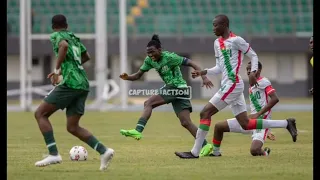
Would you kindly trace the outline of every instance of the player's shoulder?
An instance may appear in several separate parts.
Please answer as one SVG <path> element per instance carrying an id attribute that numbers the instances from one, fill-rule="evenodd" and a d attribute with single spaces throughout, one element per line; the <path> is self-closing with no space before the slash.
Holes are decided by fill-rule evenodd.
<path id="1" fill-rule="evenodd" d="M 258 80 L 258 82 L 259 86 L 264 87 L 264 88 L 270 85 L 271 85 L 271 83 L 269 79 L 265 77 L 260 77 Z"/>
<path id="2" fill-rule="evenodd" d="M 162 56 L 167 57 L 177 56 L 178 55 L 174 52 L 166 51 L 162 51 Z"/>

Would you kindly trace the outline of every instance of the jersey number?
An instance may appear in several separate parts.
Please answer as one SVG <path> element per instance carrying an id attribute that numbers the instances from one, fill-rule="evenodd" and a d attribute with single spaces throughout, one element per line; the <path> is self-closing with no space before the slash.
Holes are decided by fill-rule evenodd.
<path id="1" fill-rule="evenodd" d="M 261 96 L 259 91 L 258 90 L 255 94 L 256 99 L 261 99 Z"/>
<path id="2" fill-rule="evenodd" d="M 73 56 L 74 54 L 74 60 L 78 62 L 79 63 L 78 66 L 79 69 L 83 69 L 83 68 L 81 64 L 81 57 L 80 48 L 76 46 L 72 46 Z"/>
<path id="3" fill-rule="evenodd" d="M 230 49 L 228 49 L 229 56 L 232 57 L 232 50 Z"/>

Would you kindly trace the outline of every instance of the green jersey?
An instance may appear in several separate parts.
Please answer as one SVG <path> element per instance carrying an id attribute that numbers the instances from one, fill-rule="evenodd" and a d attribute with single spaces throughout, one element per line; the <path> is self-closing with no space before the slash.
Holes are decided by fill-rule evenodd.
<path id="1" fill-rule="evenodd" d="M 167 86 L 168 85 L 173 86 L 178 88 L 187 86 L 186 81 L 183 79 L 180 67 L 182 64 L 184 60 L 184 58 L 172 52 L 164 51 L 163 51 L 161 55 L 161 57 L 159 61 L 153 61 L 150 57 L 146 57 L 143 64 L 140 68 L 140 70 L 146 72 L 153 68 L 157 71 L 160 76 Z"/>
<path id="2" fill-rule="evenodd" d="M 52 33 L 50 37 L 50 40 L 53 46 L 53 50 L 55 53 L 57 57 L 58 54 L 59 44 L 62 40 L 66 40 L 68 43 L 68 49 L 65 60 L 63 62 L 61 66 L 61 70 L 63 78 L 63 81 L 58 85 L 65 85 L 70 88 L 74 89 L 78 89 L 85 90 L 89 91 L 89 84 L 86 72 L 85 71 L 81 64 L 81 54 L 85 52 L 86 52 L 86 47 L 81 43 L 79 38 L 75 36 L 72 32 L 65 30 L 66 31 L 61 31 Z"/>

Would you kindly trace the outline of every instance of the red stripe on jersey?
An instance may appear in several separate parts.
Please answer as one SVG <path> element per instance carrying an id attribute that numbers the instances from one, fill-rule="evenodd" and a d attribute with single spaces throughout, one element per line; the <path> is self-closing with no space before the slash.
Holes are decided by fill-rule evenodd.
<path id="1" fill-rule="evenodd" d="M 271 86 L 273 85 L 270 85 L 266 87 L 265 90 L 266 94 L 268 95 L 272 93 L 273 92 L 275 92 L 275 89 Z"/>
<path id="2" fill-rule="evenodd" d="M 241 62 L 241 52 L 239 49 L 238 54 L 238 61 L 236 69 L 236 83 L 240 82 L 239 81 L 239 79 L 238 75 Z"/>
<path id="3" fill-rule="evenodd" d="M 264 141 L 266 137 L 269 129 L 265 129 L 265 131 L 263 139 Z"/>
<path id="4" fill-rule="evenodd" d="M 236 85 L 236 83 L 234 83 L 229 89 L 222 97 L 222 98 L 220 99 L 224 101 L 231 92 L 235 89 Z"/>

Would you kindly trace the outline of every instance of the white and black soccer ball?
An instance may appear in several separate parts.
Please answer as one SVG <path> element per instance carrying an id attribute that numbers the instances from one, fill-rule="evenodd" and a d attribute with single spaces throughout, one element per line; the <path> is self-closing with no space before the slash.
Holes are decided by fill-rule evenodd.
<path id="1" fill-rule="evenodd" d="M 72 148 L 69 153 L 70 155 L 70 159 L 73 161 L 86 161 L 88 157 L 88 153 L 86 149 L 82 146 L 76 146 L 72 147 Z"/>

